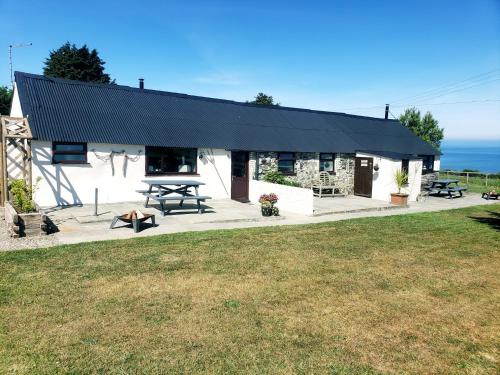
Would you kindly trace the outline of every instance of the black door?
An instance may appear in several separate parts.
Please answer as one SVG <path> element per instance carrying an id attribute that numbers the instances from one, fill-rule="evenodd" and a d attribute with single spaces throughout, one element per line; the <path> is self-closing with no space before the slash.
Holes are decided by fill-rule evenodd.
<path id="1" fill-rule="evenodd" d="M 360 196 L 368 197 L 371 198 L 372 194 L 373 168 L 373 158 L 356 157 L 355 161 L 354 182 L 354 194 Z"/>
<path id="2" fill-rule="evenodd" d="M 232 172 L 231 195 L 231 199 L 236 200 L 242 202 L 248 202 L 249 182 L 249 167 L 248 169 L 249 154 L 248 152 L 234 151 L 231 154 Z"/>

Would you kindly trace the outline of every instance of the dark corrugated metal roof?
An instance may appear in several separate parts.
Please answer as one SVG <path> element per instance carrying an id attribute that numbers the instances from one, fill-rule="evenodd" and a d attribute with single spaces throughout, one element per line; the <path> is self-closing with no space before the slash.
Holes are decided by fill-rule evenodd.
<path id="1" fill-rule="evenodd" d="M 398 160 L 407 159 L 412 160 L 419 159 L 422 158 L 415 154 L 400 153 L 388 151 L 376 151 L 364 150 L 360 150 L 361 153 L 389 158 L 391 159 Z"/>
<path id="2" fill-rule="evenodd" d="M 354 152 L 358 150 L 376 150 L 402 153 L 435 154 L 439 153 L 397 121 L 321 111 L 283 107 L 270 107 L 202 97 L 116 85 L 107 85 L 74 81 L 25 73 L 15 72 L 16 84 L 24 117 L 28 115 L 33 136 L 40 140 L 128 144 L 175 147 L 202 147 L 262 151 L 333 152 Z"/>

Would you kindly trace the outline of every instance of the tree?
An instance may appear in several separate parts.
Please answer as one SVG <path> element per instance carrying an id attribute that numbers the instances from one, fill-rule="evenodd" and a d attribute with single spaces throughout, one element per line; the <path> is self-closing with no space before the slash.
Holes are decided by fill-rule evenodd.
<path id="1" fill-rule="evenodd" d="M 438 126 L 438 120 L 434 119 L 431 113 L 427 112 L 422 119 L 421 112 L 414 107 L 405 110 L 404 114 L 400 115 L 399 121 L 414 133 L 428 143 L 437 149 L 439 149 L 442 140 L 444 136 L 444 129 Z"/>
<path id="2" fill-rule="evenodd" d="M 274 103 L 274 98 L 261 92 L 256 95 L 255 98 L 255 100 L 249 102 L 249 103 L 263 105 L 273 105 L 278 106 L 281 104 L 279 103 Z"/>
<path id="3" fill-rule="evenodd" d="M 105 62 L 98 56 L 98 52 L 94 49 L 90 51 L 85 44 L 79 49 L 73 44 L 67 42 L 58 49 L 51 51 L 49 57 L 45 60 L 44 75 L 46 76 L 63 78 L 89 82 L 110 83 L 114 83 L 108 74 L 104 73 L 104 68 Z"/>
<path id="4" fill-rule="evenodd" d="M 13 93 L 12 89 L 9 88 L 5 86 L 0 86 L 0 115 L 9 115 L 10 113 L 11 101 L 12 101 Z"/>

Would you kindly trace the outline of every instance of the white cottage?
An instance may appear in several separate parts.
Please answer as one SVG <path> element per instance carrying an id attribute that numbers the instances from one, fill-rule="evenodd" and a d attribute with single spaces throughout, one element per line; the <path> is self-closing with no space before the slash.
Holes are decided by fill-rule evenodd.
<path id="1" fill-rule="evenodd" d="M 284 107 L 259 105 L 123 86 L 81 82 L 17 72 L 11 117 L 27 117 L 32 134 L 31 151 L 33 180 L 41 178 L 36 200 L 42 206 L 82 204 L 93 203 L 95 187 L 99 189 L 99 201 L 105 203 L 142 200 L 136 190 L 144 187 L 142 181 L 151 177 L 199 179 L 206 183 L 199 192 L 217 199 L 223 198 L 247 201 L 250 195 L 250 180 L 260 180 L 265 173 L 275 169 L 306 188 L 321 171 L 328 171 L 343 192 L 389 201 L 391 192 L 395 192 L 394 172 L 401 168 L 408 171 L 409 183 L 406 189 L 413 201 L 419 193 L 422 180 L 439 170 L 439 152 L 427 144 L 397 121 L 339 113 Z M 8 150 L 7 170 L 11 178 L 17 177 L 15 149 Z"/>

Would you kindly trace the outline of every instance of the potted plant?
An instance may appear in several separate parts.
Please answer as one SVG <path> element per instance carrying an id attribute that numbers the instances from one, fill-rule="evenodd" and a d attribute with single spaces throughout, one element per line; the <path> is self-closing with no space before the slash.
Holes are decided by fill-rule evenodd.
<path id="1" fill-rule="evenodd" d="M 7 230 L 12 237 L 29 236 L 37 235 L 48 231 L 48 218 L 40 208 L 36 204 L 33 200 L 33 193 L 38 189 L 38 184 L 41 179 L 39 178 L 33 186 L 28 186 L 24 179 L 17 179 L 10 182 L 9 189 L 11 200 L 5 203 L 5 219 L 7 223 Z"/>
<path id="2" fill-rule="evenodd" d="M 408 194 L 406 193 L 401 193 L 401 189 L 408 183 L 408 176 L 406 172 L 400 169 L 398 169 L 395 174 L 395 180 L 398 191 L 397 193 L 391 193 L 391 202 L 392 204 L 401 205 L 407 205 L 408 198 Z"/>
<path id="3" fill-rule="evenodd" d="M 271 193 L 269 194 L 265 194 L 261 195 L 259 199 L 259 203 L 261 204 L 261 210 L 262 216 L 279 216 L 279 209 L 275 205 L 278 201 L 278 197 L 275 193 Z"/>

